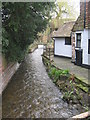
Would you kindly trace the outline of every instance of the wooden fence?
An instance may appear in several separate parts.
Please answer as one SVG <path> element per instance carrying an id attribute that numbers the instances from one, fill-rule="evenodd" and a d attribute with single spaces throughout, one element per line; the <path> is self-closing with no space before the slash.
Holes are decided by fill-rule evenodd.
<path id="1" fill-rule="evenodd" d="M 43 54 L 48 57 L 49 57 L 50 60 L 51 56 L 53 56 L 54 54 L 54 48 L 49 48 L 45 47 L 43 50 Z"/>

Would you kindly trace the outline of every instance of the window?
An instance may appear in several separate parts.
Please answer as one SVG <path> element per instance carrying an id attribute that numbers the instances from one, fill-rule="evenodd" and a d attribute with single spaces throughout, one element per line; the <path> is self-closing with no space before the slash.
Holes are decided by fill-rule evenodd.
<path id="1" fill-rule="evenodd" d="M 90 54 L 90 38 L 88 41 L 88 54 Z"/>
<path id="2" fill-rule="evenodd" d="M 66 37 L 65 40 L 65 45 L 71 45 L 71 38 L 70 37 Z"/>
<path id="3" fill-rule="evenodd" d="M 81 48 L 81 33 L 77 33 L 76 36 L 76 40 L 77 38 L 76 43 L 76 47 Z"/>

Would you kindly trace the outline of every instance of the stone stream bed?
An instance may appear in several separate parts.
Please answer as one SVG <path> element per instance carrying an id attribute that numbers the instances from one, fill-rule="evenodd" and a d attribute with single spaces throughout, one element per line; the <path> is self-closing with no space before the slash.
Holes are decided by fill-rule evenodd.
<path id="1" fill-rule="evenodd" d="M 46 71 L 44 64 L 43 64 L 41 55 L 43 52 L 43 50 L 41 49 L 37 49 L 32 53 L 28 54 L 11 80 L 7 87 L 2 94 L 2 118 L 69 118 L 82 112 L 77 109 L 76 109 L 75 105 L 70 105 L 62 99 L 62 94 L 55 84 L 52 81 L 49 77 Z"/>

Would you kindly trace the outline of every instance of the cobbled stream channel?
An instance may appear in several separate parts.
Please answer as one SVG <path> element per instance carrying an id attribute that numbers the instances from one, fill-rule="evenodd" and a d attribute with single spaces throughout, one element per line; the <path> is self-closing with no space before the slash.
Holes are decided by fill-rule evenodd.
<path id="1" fill-rule="evenodd" d="M 37 49 L 32 53 L 28 54 L 13 77 L 12 78 L 6 89 L 4 91 L 2 95 L 2 117 L 5 118 L 69 118 L 75 115 L 79 114 L 79 111 L 73 106 L 67 104 L 67 102 L 64 102 L 62 99 L 62 94 L 58 88 L 55 85 L 50 78 L 49 78 L 42 60 L 41 54 L 43 53 L 43 49 Z"/>

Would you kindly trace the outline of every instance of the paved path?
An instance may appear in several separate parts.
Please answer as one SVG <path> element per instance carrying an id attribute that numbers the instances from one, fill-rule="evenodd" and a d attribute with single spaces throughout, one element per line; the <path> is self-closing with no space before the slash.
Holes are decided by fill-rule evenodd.
<path id="1" fill-rule="evenodd" d="M 69 105 L 65 102 L 62 99 L 62 95 L 60 91 L 55 85 L 50 78 L 49 78 L 44 65 L 43 66 L 41 54 L 42 54 L 42 49 L 38 49 L 34 52 L 27 56 L 25 60 L 16 73 L 13 77 L 11 81 L 5 90 L 2 96 L 3 104 L 2 102 L 3 118 L 69 118 L 80 113 L 80 111 L 73 106 Z"/>
<path id="2" fill-rule="evenodd" d="M 61 69 L 67 69 L 71 72 L 70 73 L 74 74 L 79 78 L 86 82 L 87 83 L 88 83 L 88 79 L 89 77 L 88 76 L 89 70 L 85 68 L 83 68 L 79 66 L 75 65 L 72 63 L 71 64 L 71 59 L 66 58 L 58 57 L 55 56 L 53 59 L 56 65 Z"/>

